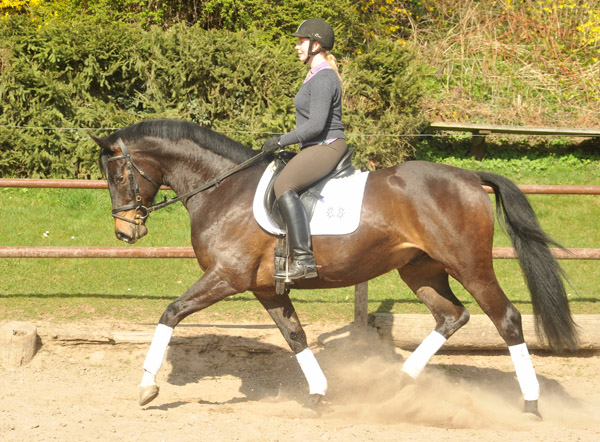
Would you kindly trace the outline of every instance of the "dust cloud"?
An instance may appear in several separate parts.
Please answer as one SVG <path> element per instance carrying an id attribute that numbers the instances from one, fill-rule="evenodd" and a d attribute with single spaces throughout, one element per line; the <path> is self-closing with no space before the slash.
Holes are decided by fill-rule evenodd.
<path id="1" fill-rule="evenodd" d="M 521 412 L 523 401 L 508 351 L 503 354 L 483 355 L 476 361 L 477 367 L 469 364 L 470 355 L 457 353 L 435 356 L 420 377 L 415 382 L 400 371 L 403 362 L 410 352 L 400 350 L 382 342 L 375 332 L 349 332 L 324 340 L 324 346 L 318 356 L 329 379 L 328 403 L 332 405 L 323 412 L 323 418 L 343 419 L 354 422 L 389 425 L 400 423 L 408 423 L 450 429 L 491 429 L 517 431 L 525 431 L 533 425 L 540 424 L 539 419 Z M 572 427 L 579 427 L 600 418 L 600 407 L 577 401 L 561 388 L 559 384 L 538 373 L 542 392 L 540 409 L 545 421 Z M 502 369 L 486 367 L 485 360 L 491 358 L 501 359 Z"/>

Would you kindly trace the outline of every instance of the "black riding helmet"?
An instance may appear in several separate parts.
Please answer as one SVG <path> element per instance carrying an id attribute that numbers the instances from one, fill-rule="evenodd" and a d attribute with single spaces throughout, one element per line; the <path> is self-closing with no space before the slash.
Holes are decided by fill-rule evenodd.
<path id="1" fill-rule="evenodd" d="M 308 63 L 311 58 L 319 52 L 312 52 L 313 41 L 319 42 L 322 48 L 326 50 L 330 50 L 333 48 L 335 39 L 334 36 L 334 30 L 328 23 L 321 19 L 308 19 L 300 24 L 296 32 L 291 36 L 302 38 L 309 38 L 309 51 L 308 56 L 304 63 Z"/>

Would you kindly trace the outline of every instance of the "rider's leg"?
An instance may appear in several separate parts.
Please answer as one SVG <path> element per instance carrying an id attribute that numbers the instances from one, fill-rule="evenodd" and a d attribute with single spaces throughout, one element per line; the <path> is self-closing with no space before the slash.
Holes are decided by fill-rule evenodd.
<path id="1" fill-rule="evenodd" d="M 293 190 L 290 190 L 278 199 L 279 209 L 286 225 L 287 233 L 287 237 L 293 260 L 288 269 L 274 274 L 276 278 L 287 278 L 291 279 L 308 278 L 318 277 L 314 256 L 312 249 L 312 244 L 308 218 L 297 193 Z"/>
<path id="2" fill-rule="evenodd" d="M 305 148 L 288 163 L 274 183 L 274 188 L 280 211 L 287 228 L 288 240 L 292 256 L 292 263 L 285 272 L 277 272 L 274 277 L 282 279 L 312 278 L 318 276 L 312 248 L 309 220 L 299 199 L 299 193 L 315 182 L 327 175 L 337 164 L 347 150 L 345 139 L 338 139 L 331 143 L 315 145 Z"/>

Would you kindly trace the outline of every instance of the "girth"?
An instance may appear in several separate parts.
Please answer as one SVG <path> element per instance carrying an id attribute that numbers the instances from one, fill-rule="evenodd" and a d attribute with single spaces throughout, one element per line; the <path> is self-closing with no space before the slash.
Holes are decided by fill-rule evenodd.
<path id="1" fill-rule="evenodd" d="M 330 173 L 310 186 L 300 194 L 300 199 L 303 204 L 309 220 L 312 218 L 317 201 L 322 197 L 321 192 L 329 180 L 336 178 L 351 176 L 355 171 L 351 161 L 356 148 L 351 148 L 346 152 L 337 165 Z M 274 190 L 274 182 L 285 166 L 296 154 L 288 151 L 280 151 L 275 160 L 275 171 L 267 187 L 264 198 L 264 204 L 267 212 L 280 229 L 285 230 L 285 225 L 279 211 Z"/>

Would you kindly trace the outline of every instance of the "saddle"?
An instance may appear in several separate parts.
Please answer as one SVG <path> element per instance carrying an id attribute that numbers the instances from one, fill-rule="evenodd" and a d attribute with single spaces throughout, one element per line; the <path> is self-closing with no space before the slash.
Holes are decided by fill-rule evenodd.
<path id="1" fill-rule="evenodd" d="M 329 180 L 336 178 L 341 178 L 351 176 L 355 171 L 351 161 L 356 148 L 350 148 L 340 160 L 335 168 L 327 175 L 311 185 L 299 195 L 309 221 L 312 219 L 317 201 L 322 198 L 321 192 Z M 281 216 L 274 192 L 274 182 L 285 166 L 296 154 L 289 151 L 280 151 L 275 160 L 275 170 L 272 178 L 267 187 L 264 198 L 264 205 L 267 212 L 280 229 L 285 230 L 285 224 Z"/>

